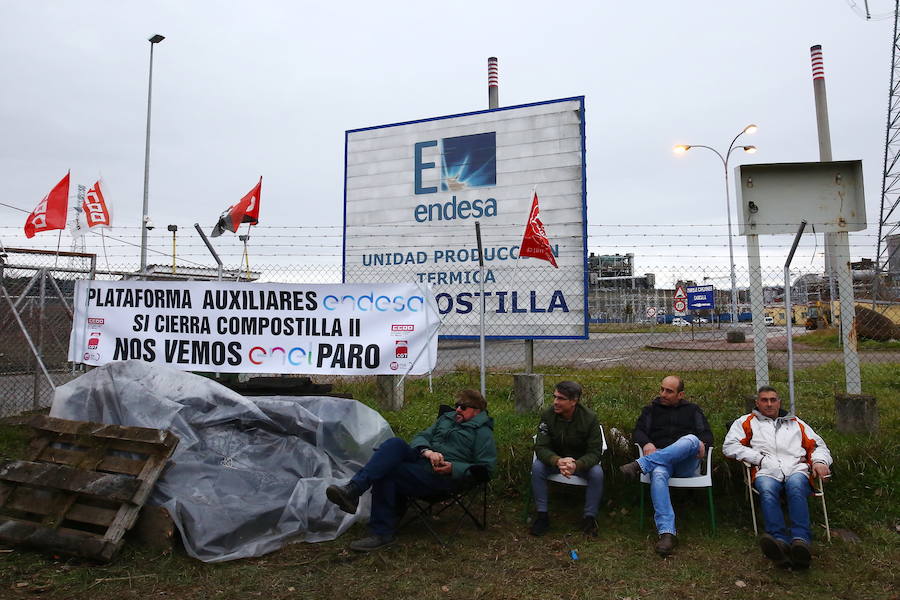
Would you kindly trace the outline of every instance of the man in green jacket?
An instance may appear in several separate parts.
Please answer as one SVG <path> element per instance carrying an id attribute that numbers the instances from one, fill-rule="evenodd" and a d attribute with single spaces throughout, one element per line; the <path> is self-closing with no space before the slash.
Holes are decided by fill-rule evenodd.
<path id="1" fill-rule="evenodd" d="M 597 536 L 596 517 L 603 492 L 604 473 L 600 463 L 603 437 L 597 415 L 580 403 L 583 388 L 577 382 L 563 381 L 554 386 L 553 405 L 542 412 L 534 445 L 535 459 L 532 465 L 532 488 L 537 511 L 530 530 L 531 534 L 537 536 L 545 535 L 549 528 L 547 476 L 559 473 L 568 478 L 577 475 L 587 480 L 587 486 L 581 528 L 587 535 Z"/>
<path id="2" fill-rule="evenodd" d="M 360 496 L 372 487 L 372 505 L 369 526 L 372 535 L 352 542 L 350 548 L 357 551 L 373 551 L 394 542 L 399 509 L 405 497 L 421 497 L 453 489 L 463 481 L 471 467 L 481 464 L 493 473 L 497 456 L 493 432 L 493 420 L 487 413 L 487 403 L 478 391 L 467 389 L 456 394 L 455 411 L 442 413 L 432 426 L 414 436 L 408 445 L 402 438 L 391 438 L 380 445 L 365 466 L 345 485 L 330 485 L 326 491 L 327 498 L 345 512 L 355 514 Z"/>

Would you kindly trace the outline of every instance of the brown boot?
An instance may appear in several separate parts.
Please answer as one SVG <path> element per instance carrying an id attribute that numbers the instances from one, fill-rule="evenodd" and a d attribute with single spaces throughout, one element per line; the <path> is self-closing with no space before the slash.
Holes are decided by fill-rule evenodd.
<path id="1" fill-rule="evenodd" d="M 655 548 L 656 553 L 663 557 L 670 556 L 677 544 L 677 540 L 676 536 L 670 533 L 663 533 L 659 538 Z"/>
<path id="2" fill-rule="evenodd" d="M 619 470 L 626 479 L 636 480 L 642 475 L 642 471 L 640 466 L 637 461 L 633 461 L 624 465 L 620 466 Z"/>
<path id="3" fill-rule="evenodd" d="M 794 539 L 791 544 L 790 549 L 790 556 L 792 564 L 795 569 L 808 569 L 811 561 L 811 556 L 810 545 L 802 539 Z"/>
<path id="4" fill-rule="evenodd" d="M 338 506 L 341 510 L 350 514 L 355 514 L 358 507 L 360 493 L 352 481 L 344 485 L 331 485 L 326 488 L 326 495 L 327 499 Z"/>
<path id="5" fill-rule="evenodd" d="M 763 534 L 759 540 L 760 547 L 764 555 L 771 560 L 778 568 L 787 568 L 791 566 L 790 551 L 790 547 L 784 542 L 775 538 L 769 534 Z"/>

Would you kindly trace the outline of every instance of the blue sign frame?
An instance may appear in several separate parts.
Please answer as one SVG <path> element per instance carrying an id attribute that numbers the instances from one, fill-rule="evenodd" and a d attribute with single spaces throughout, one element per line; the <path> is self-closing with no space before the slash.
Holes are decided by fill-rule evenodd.
<path id="1" fill-rule="evenodd" d="M 706 285 L 704 286 L 690 286 L 686 288 L 688 310 L 696 310 L 713 309 L 715 305 L 714 285 Z"/>

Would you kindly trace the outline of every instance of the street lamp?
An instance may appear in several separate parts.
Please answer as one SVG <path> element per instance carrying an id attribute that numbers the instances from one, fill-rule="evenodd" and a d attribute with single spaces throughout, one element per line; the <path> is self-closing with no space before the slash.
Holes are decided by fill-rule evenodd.
<path id="1" fill-rule="evenodd" d="M 176 235 L 178 228 L 178 226 L 174 224 L 167 225 L 167 230 L 172 233 L 172 274 L 176 274 Z"/>
<path id="2" fill-rule="evenodd" d="M 141 227 L 141 245 L 140 268 L 142 274 L 146 271 L 147 261 L 147 241 L 148 231 L 152 226 L 148 212 L 149 163 L 150 155 L 151 107 L 152 91 L 153 55 L 154 45 L 164 40 L 164 36 L 156 34 L 147 39 L 150 43 L 150 53 L 148 87 L 147 118 L 145 152 L 143 200 Z"/>
<path id="3" fill-rule="evenodd" d="M 712 147 L 705 145 L 676 145 L 672 150 L 677 154 L 683 154 L 694 148 L 705 148 L 715 153 L 721 160 L 724 168 L 727 216 L 728 220 L 728 237 L 730 265 L 732 317 L 736 323 L 738 318 L 735 267 L 733 250 L 732 229 L 730 196 L 728 163 L 732 152 L 739 148 L 749 154 L 756 153 L 757 147 L 750 145 L 743 145 L 735 146 L 735 142 L 743 135 L 755 133 L 758 128 L 756 124 L 750 124 L 735 136 L 724 155 Z"/>

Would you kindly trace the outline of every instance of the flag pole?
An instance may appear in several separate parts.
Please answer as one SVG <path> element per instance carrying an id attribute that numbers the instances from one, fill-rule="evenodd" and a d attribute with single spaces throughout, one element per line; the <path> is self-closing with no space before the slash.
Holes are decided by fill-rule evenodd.
<path id="1" fill-rule="evenodd" d="M 105 229 L 101 229 L 100 232 L 103 251 L 105 262 L 107 267 L 108 275 L 111 271 L 108 258 L 106 245 L 105 240 Z"/>
<path id="2" fill-rule="evenodd" d="M 55 258 L 54 263 L 54 268 L 58 266 L 58 261 L 61 243 L 62 228 L 61 230 L 60 228 L 58 236 L 58 240 Z"/>
<path id="3" fill-rule="evenodd" d="M 532 374 L 534 370 L 534 339 L 525 339 L 525 374 Z M 517 252 L 513 276 L 514 282 L 516 276 L 521 254 Z M 533 202 L 536 193 L 536 185 L 532 187 L 531 201 Z M 528 221 L 526 221 L 526 232 L 529 225 Z M 530 206 L 529 204 L 529 218 L 530 216 Z"/>
<path id="4" fill-rule="evenodd" d="M 482 397 L 486 398 L 485 359 L 485 305 L 484 282 L 484 264 L 482 240 L 480 226 L 480 222 L 476 220 L 475 225 L 479 264 L 480 282 L 480 322 L 479 337 L 480 359 L 480 390 Z"/>
<path id="5" fill-rule="evenodd" d="M 248 222 L 248 229 L 246 235 L 239 235 L 239 240 L 243 242 L 244 247 L 243 256 L 243 262 L 245 266 L 245 271 L 248 282 L 250 279 L 249 257 L 248 250 L 248 243 L 250 235 L 250 225 Z"/>

